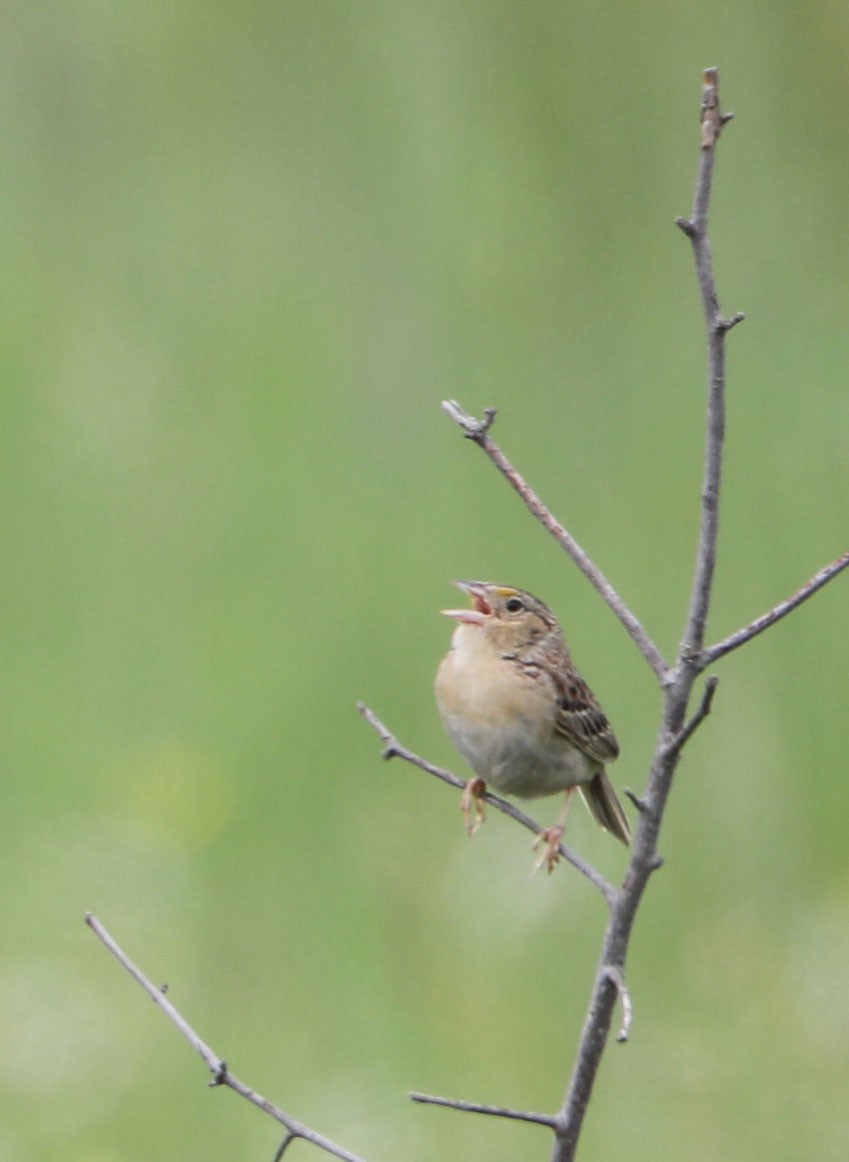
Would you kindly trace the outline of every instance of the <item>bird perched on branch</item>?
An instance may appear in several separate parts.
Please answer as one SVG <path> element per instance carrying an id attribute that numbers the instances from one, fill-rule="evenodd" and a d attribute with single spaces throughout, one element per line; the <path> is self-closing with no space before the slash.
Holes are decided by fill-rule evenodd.
<path id="1" fill-rule="evenodd" d="M 461 803 L 470 835 L 484 822 L 483 797 L 488 787 L 521 798 L 546 797 L 565 790 L 566 802 L 558 824 L 537 837 L 547 845 L 537 865 L 554 869 L 571 798 L 577 788 L 597 823 L 627 845 L 631 829 L 604 766 L 616 758 L 620 749 L 603 709 L 575 667 L 556 617 L 542 601 L 519 589 L 487 582 L 455 582 L 471 599 L 471 608 L 442 610 L 457 622 L 450 649 L 438 668 L 435 686 L 438 708 L 449 735 L 477 776 L 467 782 Z"/>

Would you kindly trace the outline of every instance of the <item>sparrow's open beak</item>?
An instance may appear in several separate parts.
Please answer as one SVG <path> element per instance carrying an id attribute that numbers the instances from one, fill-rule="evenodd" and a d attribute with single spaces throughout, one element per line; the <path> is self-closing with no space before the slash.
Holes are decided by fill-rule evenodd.
<path id="1" fill-rule="evenodd" d="M 486 620 L 492 613 L 492 608 L 486 596 L 487 584 L 479 582 L 455 581 L 455 585 L 469 596 L 473 604 L 473 609 L 447 609 L 440 611 L 445 615 L 467 624 L 484 624 Z"/>

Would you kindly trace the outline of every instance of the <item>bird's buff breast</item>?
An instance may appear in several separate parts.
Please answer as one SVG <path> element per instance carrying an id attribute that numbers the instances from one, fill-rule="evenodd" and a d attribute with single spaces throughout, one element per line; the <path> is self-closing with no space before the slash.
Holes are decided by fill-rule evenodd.
<path id="1" fill-rule="evenodd" d="M 580 751 L 554 732 L 556 697 L 551 680 L 543 671 L 523 669 L 489 648 L 476 627 L 459 626 L 455 634 L 454 645 L 439 667 L 436 680 L 436 698 L 443 722 L 454 743 L 474 771 L 496 790 L 523 798 L 545 797 L 590 780 L 599 768 Z"/>

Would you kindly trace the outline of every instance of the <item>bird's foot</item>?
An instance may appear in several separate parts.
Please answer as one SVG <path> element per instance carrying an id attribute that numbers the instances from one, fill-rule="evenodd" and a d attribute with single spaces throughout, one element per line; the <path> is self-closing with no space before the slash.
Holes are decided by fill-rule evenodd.
<path id="1" fill-rule="evenodd" d="M 478 830 L 485 820 L 485 804 L 483 797 L 486 792 L 486 782 L 479 775 L 466 782 L 461 800 L 460 808 L 463 813 L 466 831 L 470 837 Z"/>
<path id="2" fill-rule="evenodd" d="M 533 868 L 535 872 L 545 867 L 550 875 L 561 858 L 559 849 L 564 833 L 564 826 L 558 823 L 556 826 L 542 830 L 535 839 L 532 846 L 536 850 L 545 845 Z"/>

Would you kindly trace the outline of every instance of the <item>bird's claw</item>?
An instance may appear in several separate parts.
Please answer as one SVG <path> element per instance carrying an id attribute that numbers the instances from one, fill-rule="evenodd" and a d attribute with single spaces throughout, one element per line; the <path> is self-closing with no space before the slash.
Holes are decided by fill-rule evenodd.
<path id="1" fill-rule="evenodd" d="M 534 869 L 535 873 L 545 867 L 548 873 L 551 874 L 561 857 L 559 848 L 564 834 L 564 827 L 559 824 L 553 827 L 542 830 L 536 837 L 532 846 L 535 851 L 545 844 L 543 851 L 535 863 Z"/>
<path id="2" fill-rule="evenodd" d="M 486 782 L 479 775 L 467 781 L 461 799 L 460 808 L 463 813 L 465 828 L 470 837 L 478 830 L 485 820 L 485 803 L 483 797 L 486 792 Z"/>

